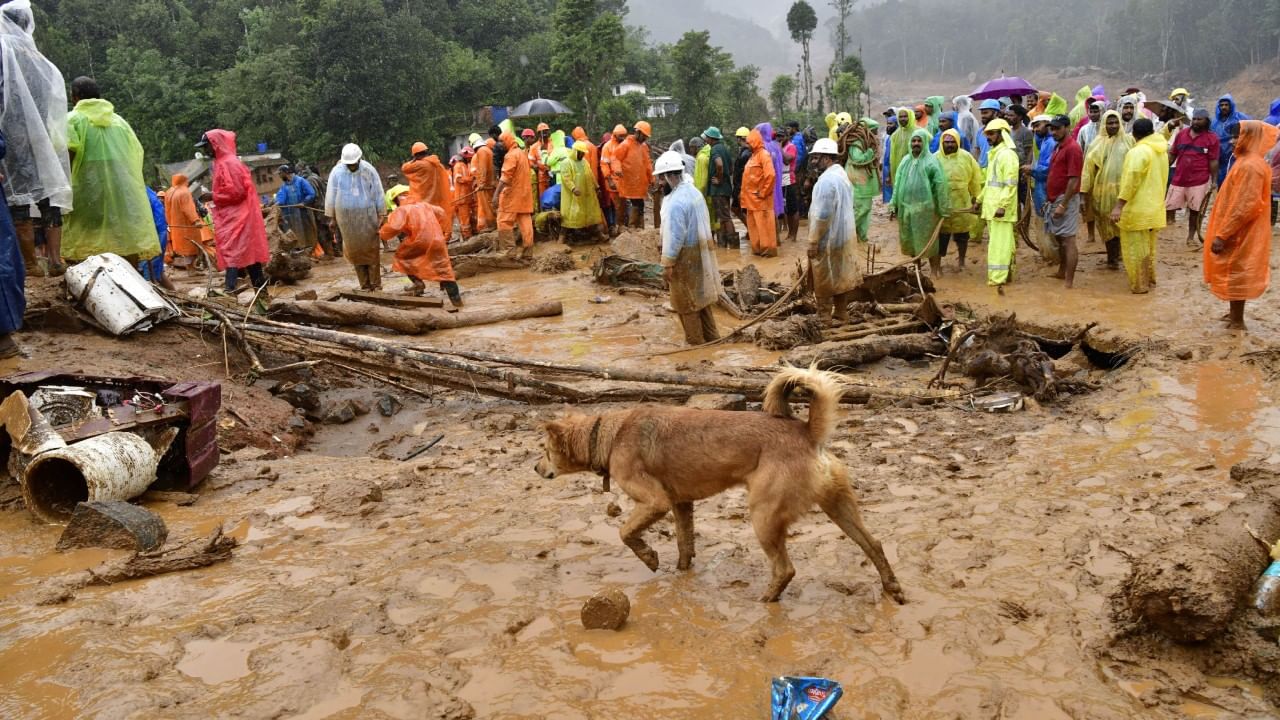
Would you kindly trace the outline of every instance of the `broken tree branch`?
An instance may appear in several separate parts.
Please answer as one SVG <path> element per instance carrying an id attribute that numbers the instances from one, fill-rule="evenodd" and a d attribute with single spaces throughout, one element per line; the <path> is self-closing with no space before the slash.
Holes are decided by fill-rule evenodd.
<path id="1" fill-rule="evenodd" d="M 473 326 L 521 319 L 557 316 L 563 313 L 562 303 L 556 301 L 505 308 L 501 307 L 454 313 L 438 313 L 427 311 L 407 311 L 345 302 L 277 300 L 269 305 L 269 313 L 318 324 L 343 326 L 366 325 L 381 327 L 407 334 L 418 334 L 434 330 Z"/>

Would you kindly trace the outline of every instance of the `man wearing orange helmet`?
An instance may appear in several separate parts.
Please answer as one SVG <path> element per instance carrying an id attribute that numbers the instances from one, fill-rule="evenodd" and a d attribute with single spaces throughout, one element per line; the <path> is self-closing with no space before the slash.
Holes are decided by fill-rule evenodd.
<path id="1" fill-rule="evenodd" d="M 414 142 L 411 149 L 412 159 L 401 166 L 401 172 L 409 183 L 410 191 L 410 202 L 425 201 L 444 209 L 445 217 L 441 222 L 441 229 L 445 232 L 446 242 L 452 234 L 453 222 L 453 200 L 450 185 L 450 174 L 435 154 L 429 154 L 429 147 L 423 142 Z"/>
<path id="2" fill-rule="evenodd" d="M 518 227 L 521 237 L 524 257 L 531 257 L 533 244 L 533 220 L 534 204 L 533 187 L 529 180 L 530 167 L 528 154 L 520 151 L 515 136 L 508 132 L 501 135 L 500 139 L 507 150 L 496 193 L 497 203 L 498 250 L 514 256 L 517 252 L 514 239 L 514 232 Z"/>
<path id="3" fill-rule="evenodd" d="M 537 180 L 536 197 L 540 197 L 551 185 L 551 173 L 548 163 L 548 159 L 553 149 L 551 138 L 551 129 L 547 123 L 539 123 L 533 141 L 528 143 L 529 156 L 531 169 L 536 173 Z"/>
<path id="4" fill-rule="evenodd" d="M 644 226 L 644 212 L 645 200 L 653 182 L 652 161 L 647 140 L 652 131 L 649 123 L 643 120 L 637 122 L 634 127 L 634 134 L 626 139 L 614 152 L 612 166 L 618 193 L 626 202 L 628 214 L 628 225 L 641 230 Z"/>
<path id="5" fill-rule="evenodd" d="M 484 232 L 494 228 L 496 222 L 493 209 L 493 194 L 497 181 L 497 170 L 493 151 L 485 140 L 477 134 L 473 134 L 470 138 L 474 152 L 470 162 L 475 193 L 474 198 L 475 212 L 475 228 L 477 232 Z"/>

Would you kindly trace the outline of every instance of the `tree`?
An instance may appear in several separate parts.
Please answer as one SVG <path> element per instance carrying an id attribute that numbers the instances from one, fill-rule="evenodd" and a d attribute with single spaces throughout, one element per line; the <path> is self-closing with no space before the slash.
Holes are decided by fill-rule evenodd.
<path id="1" fill-rule="evenodd" d="M 813 83 L 810 59 L 810 43 L 813 32 L 817 26 L 817 19 L 816 14 L 812 6 L 804 0 L 796 0 L 787 13 L 787 26 L 793 41 L 798 43 L 802 46 L 803 69 L 803 104 L 806 108 L 811 106 Z"/>
<path id="2" fill-rule="evenodd" d="M 862 85 L 860 79 L 852 73 L 842 72 L 836 75 L 831 87 L 831 98 L 833 105 L 833 109 L 847 111 L 856 117 L 862 114 L 858 97 L 862 89 Z"/>
<path id="3" fill-rule="evenodd" d="M 850 41 L 850 36 L 848 30 L 848 22 L 853 10 L 856 0 L 830 0 L 829 5 L 837 12 L 837 23 L 834 30 L 835 50 L 833 64 L 838 66 L 844 62 Z"/>
<path id="4" fill-rule="evenodd" d="M 553 18 L 555 32 L 552 59 L 552 69 L 572 90 L 579 115 L 591 126 L 595 122 L 597 105 L 609 95 L 609 84 L 620 68 L 625 33 L 619 14 L 601 13 L 596 0 L 559 0 Z"/>
<path id="5" fill-rule="evenodd" d="M 779 117 L 786 115 L 789 109 L 788 100 L 797 88 L 794 78 L 789 75 L 778 75 L 773 81 L 770 87 L 769 97 L 773 113 Z"/>
<path id="6" fill-rule="evenodd" d="M 673 96 L 679 107 L 676 128 L 681 136 L 704 129 L 714 121 L 717 97 L 711 90 L 718 87 L 717 79 L 720 73 L 733 69 L 732 58 L 718 47 L 710 45 L 708 31 L 689 31 L 672 47 L 671 58 L 673 73 Z"/>

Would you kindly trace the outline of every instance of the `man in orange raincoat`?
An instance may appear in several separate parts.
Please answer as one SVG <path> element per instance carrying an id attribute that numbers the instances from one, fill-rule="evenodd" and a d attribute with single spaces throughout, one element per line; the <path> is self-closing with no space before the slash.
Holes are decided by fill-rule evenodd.
<path id="1" fill-rule="evenodd" d="M 1210 240 L 1204 247 L 1204 278 L 1214 296 L 1229 303 L 1229 312 L 1225 318 L 1229 328 L 1245 330 L 1244 313 L 1246 301 L 1257 299 L 1268 287 L 1270 278 L 1271 228 L 1270 219 L 1271 169 L 1264 157 L 1280 138 L 1280 128 L 1259 121 L 1247 120 L 1240 123 L 1240 133 L 1234 148 L 1234 161 L 1220 188 L 1209 219 L 1207 236 Z"/>
<path id="2" fill-rule="evenodd" d="M 551 172 L 547 161 L 554 148 L 551 139 L 551 129 L 547 123 L 538 123 L 535 138 L 529 145 L 528 149 L 531 168 L 536 172 L 537 182 L 537 198 L 541 196 L 551 185 Z"/>
<path id="3" fill-rule="evenodd" d="M 634 127 L 634 133 L 619 145 L 614 151 L 611 164 L 614 179 L 619 195 L 625 200 L 628 213 L 627 225 L 643 230 L 645 200 L 653 182 L 652 161 L 647 140 L 652 131 L 649 122 L 639 120 Z"/>
<path id="4" fill-rule="evenodd" d="M 614 176 L 614 156 L 618 147 L 626 138 L 627 132 L 624 126 L 617 124 L 600 148 L 600 185 L 607 203 L 607 207 L 610 211 L 606 212 L 606 218 L 609 224 L 610 238 L 618 236 L 618 226 L 626 226 L 625 204 L 617 190 L 616 180 Z"/>
<path id="5" fill-rule="evenodd" d="M 379 237 L 386 242 L 398 235 L 402 238 L 394 256 L 393 269 L 408 276 L 412 284 L 405 293 L 419 296 L 423 294 L 426 281 L 438 282 L 440 287 L 448 296 L 454 308 L 461 308 L 463 304 L 450 258 L 446 239 L 440 225 L 445 215 L 444 209 L 425 202 L 414 202 L 407 191 L 398 188 L 392 191 L 392 199 L 396 207 L 379 230 Z"/>
<path id="6" fill-rule="evenodd" d="M 184 268 L 194 271 L 202 249 L 211 261 L 217 258 L 212 242 L 205 244 L 201 231 L 206 227 L 199 213 L 190 189 L 188 176 L 181 174 L 172 175 L 170 188 L 164 195 L 165 215 L 169 230 L 169 241 L 166 251 L 165 263 L 176 268 Z"/>
<path id="7" fill-rule="evenodd" d="M 518 226 L 521 237 L 522 256 L 532 257 L 533 237 L 533 213 L 535 208 L 532 185 L 529 180 L 530 167 L 528 154 L 520 151 L 515 136 L 505 131 L 499 138 L 507 150 L 496 192 L 497 202 L 496 206 L 498 237 L 498 250 L 516 255 L 514 232 Z"/>
<path id="8" fill-rule="evenodd" d="M 453 202 L 454 212 L 459 224 L 461 235 L 464 239 L 471 237 L 474 226 L 473 210 L 474 202 L 474 183 L 471 169 L 468 163 L 471 154 L 470 148 L 464 148 L 461 155 L 451 158 L 451 164 L 453 184 Z"/>
<path id="9" fill-rule="evenodd" d="M 747 138 L 747 144 L 752 153 L 743 173 L 740 197 L 741 208 L 745 211 L 750 243 L 754 254 L 766 257 L 777 257 L 776 219 L 774 213 L 774 186 L 776 175 L 772 158 L 765 146 L 763 138 L 758 129 L 752 129 Z"/>
<path id="10" fill-rule="evenodd" d="M 428 146 L 422 142 L 415 142 L 411 149 L 412 159 L 401 166 L 401 171 L 408 183 L 412 201 L 425 201 L 443 209 L 446 215 L 440 224 L 447 238 L 452 235 L 453 221 L 453 199 L 450 184 L 450 174 L 436 155 L 430 154 Z"/>
<path id="11" fill-rule="evenodd" d="M 475 194 L 474 198 L 476 210 L 475 222 L 476 232 L 485 232 L 495 227 L 495 220 L 493 208 L 493 193 L 497 182 L 493 151 L 485 139 L 477 135 L 471 144 L 475 152 L 470 163 Z"/>

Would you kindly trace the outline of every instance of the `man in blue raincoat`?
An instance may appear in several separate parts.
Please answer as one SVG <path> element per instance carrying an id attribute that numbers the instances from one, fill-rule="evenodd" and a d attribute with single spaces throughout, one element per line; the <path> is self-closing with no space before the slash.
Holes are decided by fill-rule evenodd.
<path id="1" fill-rule="evenodd" d="M 316 199 L 316 190 L 306 179 L 296 173 L 289 164 L 279 166 L 278 171 L 282 184 L 275 196 L 275 201 L 280 210 L 279 223 L 282 231 L 292 231 L 297 240 L 295 247 L 310 251 L 316 244 L 316 232 L 315 219 L 310 208 Z"/>
<path id="2" fill-rule="evenodd" d="M 0 359 L 14 358 L 22 351 L 10 335 L 22 327 L 25 308 L 25 268 L 15 228 L 3 192 L 0 188 Z M 4 158 L 6 149 L 4 136 L 0 133 L 0 161 Z"/>
<path id="3" fill-rule="evenodd" d="M 1232 95 L 1228 93 L 1218 98 L 1217 107 L 1211 127 L 1219 139 L 1220 147 L 1218 185 L 1222 182 L 1230 166 L 1233 155 L 1233 140 L 1231 135 L 1230 126 L 1234 125 L 1238 127 L 1240 122 L 1250 117 L 1239 111 Z"/>

